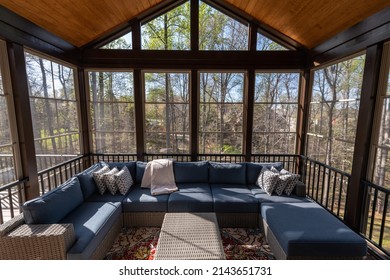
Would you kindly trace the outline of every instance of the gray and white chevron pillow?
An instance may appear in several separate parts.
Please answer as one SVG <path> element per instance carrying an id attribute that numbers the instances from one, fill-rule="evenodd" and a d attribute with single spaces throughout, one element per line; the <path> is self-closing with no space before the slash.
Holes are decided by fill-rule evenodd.
<path id="1" fill-rule="evenodd" d="M 119 172 L 114 175 L 118 191 L 123 195 L 125 195 L 134 183 L 133 179 L 130 172 L 126 166 L 124 166 Z"/>
<path id="2" fill-rule="evenodd" d="M 285 170 L 284 169 L 279 172 L 276 168 L 272 167 L 271 170 L 277 174 L 279 175 L 278 180 L 276 185 L 274 191 L 278 196 L 282 195 L 285 188 L 288 182 L 289 178 L 290 177 L 288 172 Z"/>
<path id="3" fill-rule="evenodd" d="M 272 193 L 274 190 L 278 181 L 279 176 L 278 173 L 276 173 L 272 171 L 265 167 L 263 167 L 258 177 L 257 181 L 257 185 L 265 191 L 268 195 L 272 195 Z"/>
<path id="4" fill-rule="evenodd" d="M 113 169 L 103 175 L 106 188 L 112 195 L 115 195 L 118 189 L 116 184 L 116 180 L 115 176 L 119 171 L 115 166 Z"/>
<path id="5" fill-rule="evenodd" d="M 290 196 L 295 187 L 297 183 L 300 179 L 300 175 L 298 174 L 294 174 L 290 173 L 289 176 L 290 176 L 287 183 L 285 188 L 284 189 L 284 193 Z"/>
<path id="6" fill-rule="evenodd" d="M 92 173 L 93 178 L 97 186 L 98 191 L 101 195 L 102 194 L 106 191 L 106 186 L 104 180 L 104 174 L 110 171 L 110 170 L 108 166 L 104 166 L 104 167 L 97 171 Z"/>

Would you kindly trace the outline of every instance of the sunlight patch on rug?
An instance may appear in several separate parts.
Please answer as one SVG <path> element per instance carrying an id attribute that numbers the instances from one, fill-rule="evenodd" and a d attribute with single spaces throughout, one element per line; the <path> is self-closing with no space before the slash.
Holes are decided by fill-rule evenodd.
<path id="1" fill-rule="evenodd" d="M 155 255 L 160 231 L 160 228 L 156 227 L 142 227 L 140 228 L 129 228 L 123 229 L 116 239 L 112 247 L 107 254 L 105 258 L 107 260 L 153 260 Z M 262 260 L 275 259 L 263 235 L 259 229 L 233 228 L 220 228 L 222 241 L 227 261 L 228 260 Z"/>

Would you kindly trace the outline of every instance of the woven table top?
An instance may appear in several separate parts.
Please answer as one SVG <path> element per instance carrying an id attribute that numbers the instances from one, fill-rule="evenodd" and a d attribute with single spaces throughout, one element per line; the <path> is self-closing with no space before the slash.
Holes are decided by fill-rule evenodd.
<path id="1" fill-rule="evenodd" d="M 223 248 L 217 220 L 215 213 L 167 213 L 165 215 L 158 242 L 155 259 L 160 260 L 178 260 L 225 259 L 225 254 Z"/>

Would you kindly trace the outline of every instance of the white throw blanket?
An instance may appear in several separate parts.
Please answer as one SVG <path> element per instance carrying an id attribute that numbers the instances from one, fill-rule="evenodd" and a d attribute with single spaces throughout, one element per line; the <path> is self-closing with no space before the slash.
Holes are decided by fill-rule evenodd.
<path id="1" fill-rule="evenodd" d="M 148 163 L 145 169 L 145 172 L 141 184 L 141 188 L 150 188 L 152 195 L 168 194 L 177 191 L 178 189 L 176 185 L 173 170 L 173 161 L 168 159 L 157 159 L 159 160 L 154 160 Z"/>

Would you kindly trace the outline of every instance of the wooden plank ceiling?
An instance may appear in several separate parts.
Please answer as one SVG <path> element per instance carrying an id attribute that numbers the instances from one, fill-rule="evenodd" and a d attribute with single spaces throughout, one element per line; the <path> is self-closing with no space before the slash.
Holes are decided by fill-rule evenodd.
<path id="1" fill-rule="evenodd" d="M 390 5 L 390 0 L 275 0 L 224 0 L 229 4 L 246 13 L 260 22 L 267 25 L 291 38 L 309 49 L 313 48 L 364 19 Z M 44 0 L 36 1 L 0 0 L 1 5 L 76 46 L 80 47 L 94 40 L 135 17 L 166 0 Z M 216 1 L 220 3 L 225 1 Z"/>

